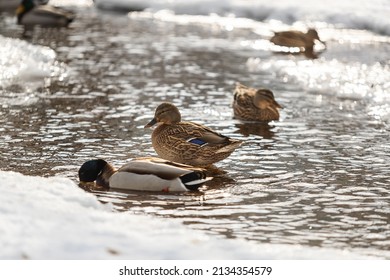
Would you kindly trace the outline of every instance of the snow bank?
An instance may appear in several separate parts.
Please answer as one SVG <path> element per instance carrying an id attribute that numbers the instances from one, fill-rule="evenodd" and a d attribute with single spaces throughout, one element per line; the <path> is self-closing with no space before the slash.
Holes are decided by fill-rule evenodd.
<path id="1" fill-rule="evenodd" d="M 328 249 L 321 249 L 284 245 L 258 245 L 243 240 L 218 238 L 214 236 L 209 236 L 201 232 L 189 229 L 177 221 L 148 216 L 136 215 L 124 212 L 118 213 L 113 211 L 110 204 L 101 204 L 94 195 L 85 192 L 69 179 L 56 177 L 48 178 L 25 176 L 18 173 L 0 171 L 0 190 L 2 194 L 0 198 L 0 259 L 158 259 L 342 259 L 356 259 L 368 257 L 348 252 Z"/>
<path id="2" fill-rule="evenodd" d="M 0 87 L 5 87 L 12 84 L 20 84 L 22 85 L 28 83 L 33 84 L 37 83 L 42 84 L 45 77 L 50 77 L 52 71 L 51 67 L 55 61 L 56 55 L 54 51 L 47 47 L 33 45 L 18 39 L 6 38 L 0 35 Z"/>
<path id="3" fill-rule="evenodd" d="M 277 1 L 259 0 L 192 0 L 188 1 L 176 0 L 94 0 L 97 7 L 111 9 L 115 8 L 139 10 L 146 9 L 155 12 L 164 9 L 168 9 L 178 14 L 203 15 L 214 13 L 225 16 L 229 14 L 233 14 L 238 17 L 243 17 L 263 21 L 277 20 L 289 24 L 299 21 L 306 22 L 324 22 L 332 24 L 340 24 L 347 28 L 368 29 L 383 34 L 390 35 L 390 6 L 387 0 L 373 0 L 369 1 L 361 0 L 349 0 L 345 1 L 333 0 L 324 1 L 322 0 L 281 0 Z"/>

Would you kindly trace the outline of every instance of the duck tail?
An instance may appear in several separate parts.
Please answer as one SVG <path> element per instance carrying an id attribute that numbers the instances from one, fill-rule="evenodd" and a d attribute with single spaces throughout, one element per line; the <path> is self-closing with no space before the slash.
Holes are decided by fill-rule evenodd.
<path id="1" fill-rule="evenodd" d="M 189 173 L 180 176 L 180 179 L 184 186 L 188 189 L 192 191 L 196 191 L 197 190 L 206 182 L 212 179 L 212 177 L 206 177 L 206 172 L 203 170 L 196 170 Z"/>
<path id="2" fill-rule="evenodd" d="M 221 153 L 232 152 L 240 146 L 242 145 L 243 141 L 236 139 L 229 139 L 229 144 L 224 146 L 218 150 L 217 149 L 217 153 Z"/>

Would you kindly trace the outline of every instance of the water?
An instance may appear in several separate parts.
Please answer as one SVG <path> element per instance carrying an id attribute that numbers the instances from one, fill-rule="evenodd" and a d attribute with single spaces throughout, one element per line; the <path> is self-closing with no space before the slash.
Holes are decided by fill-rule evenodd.
<path id="1" fill-rule="evenodd" d="M 389 136 L 390 120 L 389 94 L 390 54 L 390 37 L 378 33 L 324 25 L 318 31 L 328 43 L 328 49 L 314 60 L 299 56 L 272 53 L 267 37 L 275 27 L 284 28 L 284 23 L 266 22 L 210 16 L 196 17 L 171 16 L 165 18 L 166 12 L 151 12 L 137 13 L 129 16 L 97 11 L 87 7 L 77 7 L 81 15 L 71 28 L 58 30 L 36 28 L 28 42 L 49 47 L 55 51 L 56 58 L 45 48 L 39 61 L 46 61 L 33 84 L 24 72 L 12 78 L 2 77 L 0 119 L 0 169 L 17 171 L 30 175 L 49 176 L 58 175 L 77 180 L 77 169 L 86 160 L 101 156 L 118 167 L 129 158 L 154 154 L 150 139 L 151 131 L 142 128 L 152 117 L 156 106 L 163 101 L 171 101 L 180 107 L 183 119 L 205 124 L 226 135 L 244 140 L 245 144 L 227 159 L 216 164 L 219 173 L 198 193 L 170 194 L 92 190 L 101 201 L 114 203 L 116 210 L 180 220 L 191 228 L 229 238 L 244 238 L 261 243 L 296 244 L 314 247 L 345 249 L 390 259 L 390 152 Z M 273 90 L 278 102 L 284 106 L 280 121 L 268 124 L 246 123 L 233 119 L 231 106 L 234 84 L 238 81 L 253 87 L 265 86 Z M 0 34 L 10 37 L 21 37 L 22 30 L 5 14 L 0 24 Z M 18 56 L 30 58 L 31 51 Z M 28 48 L 21 44 L 18 50 Z"/>

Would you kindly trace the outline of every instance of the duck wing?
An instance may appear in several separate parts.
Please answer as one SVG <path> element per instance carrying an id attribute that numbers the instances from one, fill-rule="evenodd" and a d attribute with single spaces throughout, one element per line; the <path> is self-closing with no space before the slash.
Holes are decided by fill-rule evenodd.
<path id="1" fill-rule="evenodd" d="M 204 170 L 200 168 L 196 168 L 188 165 L 176 163 L 158 158 L 150 157 L 143 157 L 134 159 L 120 168 L 117 172 L 126 172 L 145 175 L 149 174 L 157 176 L 162 179 L 167 180 L 173 180 L 183 175 L 188 174 L 194 171 L 204 172 Z"/>
<path id="2" fill-rule="evenodd" d="M 197 123 L 189 122 L 181 122 L 180 125 L 187 134 L 185 138 L 188 142 L 202 146 L 208 144 L 226 144 L 230 142 L 228 137 L 221 134 L 215 131 L 210 128 Z"/>
<path id="3" fill-rule="evenodd" d="M 303 32 L 297 31 L 284 31 L 282 32 L 275 32 L 275 35 L 269 40 L 272 42 L 277 45 L 280 45 L 290 47 L 305 47 L 308 42 L 306 36 Z"/>
<path id="4" fill-rule="evenodd" d="M 74 19 L 75 15 L 75 14 L 67 10 L 61 9 L 63 8 L 59 8 L 49 5 L 45 5 L 41 6 L 37 6 L 35 9 L 34 7 L 34 14 L 42 16 L 53 17 L 55 18 L 62 17 L 66 18 L 71 21 L 72 20 Z"/>

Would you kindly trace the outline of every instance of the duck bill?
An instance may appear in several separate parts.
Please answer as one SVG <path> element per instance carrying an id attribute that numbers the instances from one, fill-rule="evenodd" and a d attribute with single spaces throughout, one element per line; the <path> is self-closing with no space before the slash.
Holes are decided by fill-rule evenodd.
<path id="1" fill-rule="evenodd" d="M 151 127 L 157 123 L 157 122 L 156 118 L 153 118 L 149 123 L 144 126 L 144 128 L 148 128 Z"/>
<path id="2" fill-rule="evenodd" d="M 17 7 L 16 11 L 16 15 L 19 15 L 25 12 L 25 7 L 21 4 Z"/>

